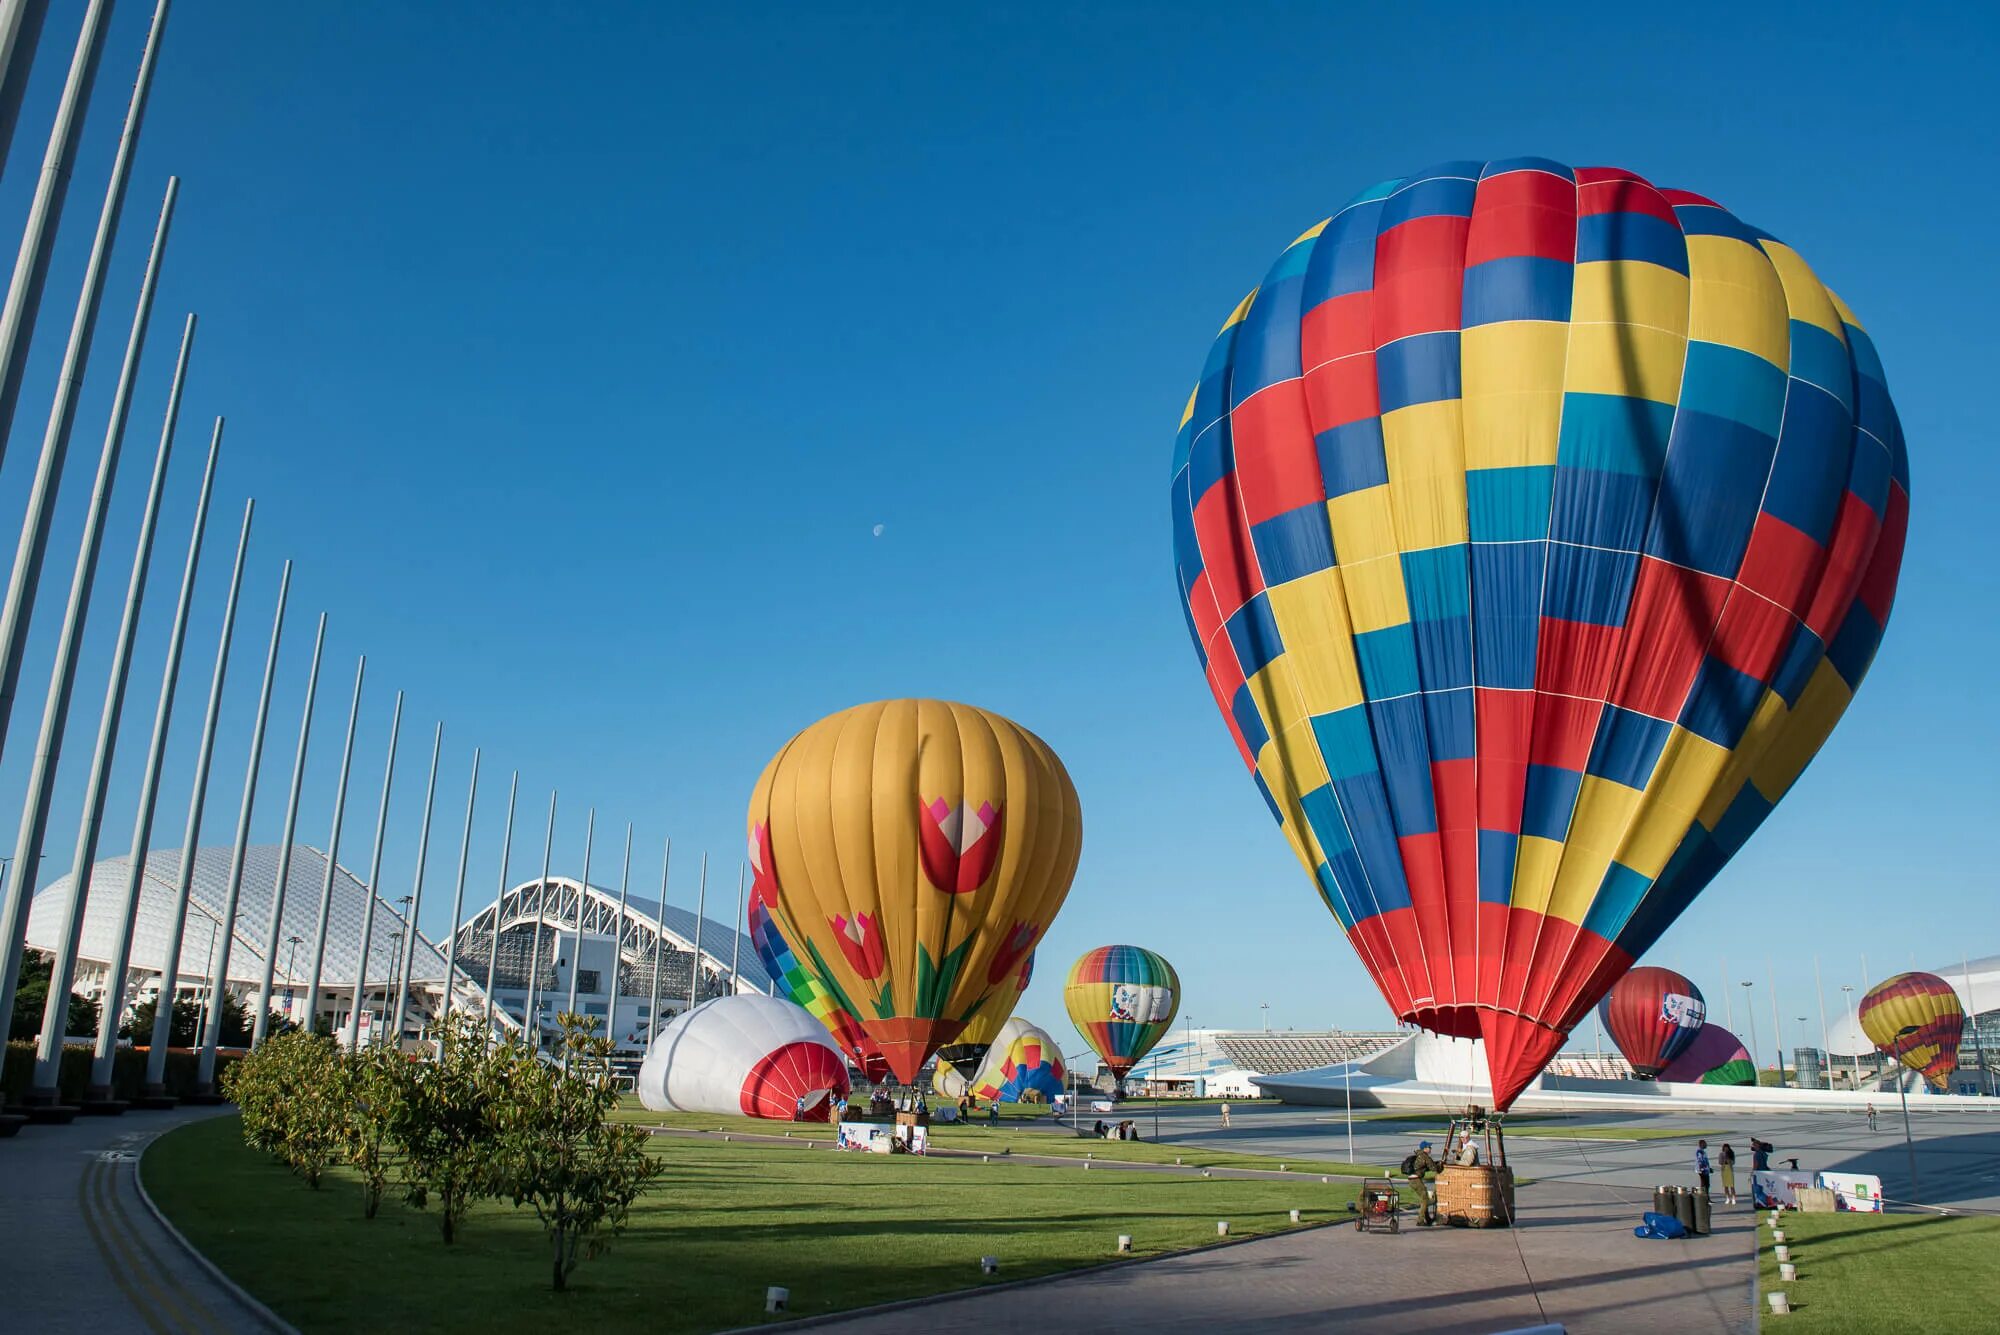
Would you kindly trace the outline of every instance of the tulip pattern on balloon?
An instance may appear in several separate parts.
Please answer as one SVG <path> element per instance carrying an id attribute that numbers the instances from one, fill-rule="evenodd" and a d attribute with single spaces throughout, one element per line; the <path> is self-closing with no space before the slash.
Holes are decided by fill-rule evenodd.
<path id="1" fill-rule="evenodd" d="M 930 700 L 897 700 L 855 707 L 822 720 L 795 736 L 767 766 L 752 796 L 747 829 L 753 869 L 752 935 L 786 951 L 781 973 L 788 991 L 832 1032 L 851 1057 L 879 1059 L 900 1082 L 913 1083 L 925 1062 L 991 1006 L 1004 1019 L 1034 948 L 1066 896 L 1080 855 L 1081 817 L 1074 787 L 1056 755 L 1040 738 L 997 714 L 966 705 Z"/>
<path id="2" fill-rule="evenodd" d="M 1699 194 L 1657 187 L 1630 171 L 1518 160 L 1449 163 L 1368 189 L 1299 237 L 1222 325 L 1182 416 L 1170 481 L 1174 568 L 1199 663 L 1238 755 L 1314 885 L 1399 1020 L 1484 1043 L 1496 1105 L 1508 1106 L 1578 1023 L 1744 845 L 1828 737 L 1866 673 L 1890 615 L 1908 521 L 1909 471 L 1903 436 L 1872 339 L 1798 252 Z"/>

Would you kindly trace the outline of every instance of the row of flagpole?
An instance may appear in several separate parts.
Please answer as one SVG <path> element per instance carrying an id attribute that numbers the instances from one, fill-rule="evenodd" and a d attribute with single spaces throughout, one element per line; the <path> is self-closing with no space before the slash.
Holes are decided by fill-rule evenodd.
<path id="1" fill-rule="evenodd" d="M 0 892 L 0 1015 L 12 1015 L 61 757 L 107 517 L 180 185 L 168 179 L 112 401 L 30 764 L 22 817 Z M 156 0 L 99 215 L 0 612 L 0 753 L 4 753 L 69 444 L 169 11 L 169 0 Z M 71 865 L 75 888 L 61 909 L 28 1104 L 56 1105 L 58 1069 L 134 652 L 197 325 L 190 313 L 183 328 L 100 711 Z M 87 0 L 0 316 L 0 459 L 11 434 L 48 273 L 115 0 Z M 91 1066 L 89 1102 L 114 1109 L 113 1070 L 175 699 L 224 432 L 217 417 L 203 467 L 141 782 L 130 852 L 114 914 L 113 944 Z M 200 836 L 255 510 L 253 499 L 244 506 L 211 675 L 170 913 L 141 1099 L 161 1102 Z M 217 930 L 201 989 L 197 1091 L 213 1093 L 251 827 L 291 588 L 292 565 L 281 571 Z M 266 1038 L 327 626 L 324 612 L 318 619 L 286 799 L 272 898 L 264 923 L 251 1042 Z M 326 970 L 337 864 L 366 670 L 365 655 L 357 664 L 312 935 L 304 1022 L 317 1021 L 323 992 L 339 985 Z M 46 0 L 0 0 L 0 167 L 4 169 L 48 7 Z M 397 692 L 367 874 L 346 1042 L 357 1044 L 368 979 L 403 700 Z M 397 987 L 387 1031 L 399 1039 L 410 993 L 443 734 L 441 721 L 434 731 L 412 894 L 391 971 Z M 457 930 L 464 903 L 482 753 L 474 751 L 453 894 L 442 1005 L 449 1010 L 458 981 Z M 483 999 L 492 1025 L 501 903 L 507 893 L 518 771 L 511 778 Z M 539 1033 L 536 1004 L 556 807 L 551 793 L 524 1023 Z M 670 840 L 662 866 L 660 913 L 655 917 L 650 1023 L 658 1024 Z M 617 1025 L 617 973 L 627 921 L 632 831 L 627 828 L 608 1028 Z M 700 914 L 706 905 L 703 857 L 688 1004 L 696 1000 L 701 975 Z M 568 1002 L 577 1004 L 580 960 L 572 960 Z M 596 818 L 592 809 L 586 829 L 585 887 Z M 579 897 L 576 942 L 581 945 L 586 894 Z"/>

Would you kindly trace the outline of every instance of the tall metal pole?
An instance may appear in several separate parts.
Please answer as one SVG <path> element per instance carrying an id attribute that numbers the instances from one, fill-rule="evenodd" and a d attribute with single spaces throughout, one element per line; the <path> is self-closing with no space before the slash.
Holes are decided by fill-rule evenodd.
<path id="1" fill-rule="evenodd" d="M 112 252 L 166 14 L 166 0 L 159 0 L 118 149 L 59 376 L 58 385 L 29 494 L 27 512 L 4 603 L 0 608 L 0 745 L 4 745 L 6 721 L 12 711 L 63 466 L 74 422 L 81 385 L 91 350 L 107 268 Z M 170 179 L 148 270 L 156 270 L 178 182 Z M 12 428 L 10 415 L 0 418 L 0 427 Z M 143 315 L 135 344 L 143 341 Z M 141 310 L 150 311 L 150 289 Z"/>
<path id="2" fill-rule="evenodd" d="M 348 1021 L 347 1045 L 350 1051 L 358 1050 L 360 1014 L 366 997 L 367 979 L 372 947 L 372 931 L 376 905 L 379 899 L 379 880 L 386 823 L 392 789 L 403 693 L 398 691 L 395 700 L 385 762 L 384 774 L 367 878 L 355 979 L 355 991 Z"/>
<path id="3" fill-rule="evenodd" d="M 1907 1099 L 1908 1072 L 1903 1069 L 1903 1052 L 1907 1038 L 1921 1032 L 1919 1026 L 1904 1026 L 1896 1035 L 1897 1085 L 1905 1129 L 1908 1165 L 1912 1180 L 1911 1203 L 1915 1203 L 1920 1195 L 1916 1162 Z"/>
<path id="4" fill-rule="evenodd" d="M 101 823 L 142 602 L 196 321 L 189 315 L 168 397 L 166 420 L 155 457 L 99 725 L 73 859 L 78 890 L 64 907 L 44 1021 L 45 1032 L 56 1022 L 48 1063 L 38 1060 L 34 1080 L 36 1088 L 55 1089 L 61 1041 L 67 1030 L 67 1004 L 73 980 L 91 868 L 95 865 Z"/>
<path id="5" fill-rule="evenodd" d="M 732 949 L 730 975 L 730 992 L 733 996 L 739 991 L 738 982 L 738 965 L 740 961 L 740 947 L 743 934 L 744 912 L 745 867 L 739 862 L 738 899 L 735 920 L 732 926 Z"/>
<path id="6" fill-rule="evenodd" d="M 33 885 L 43 852 L 49 809 L 76 677 L 77 658 L 92 596 L 107 512 L 120 457 L 132 396 L 178 187 L 170 178 L 152 244 L 85 519 L 29 777 L 10 880 L 0 914 L 0 1014 L 11 1015 Z M 15 589 L 10 588 L 8 608 L 0 618 L 25 643 L 27 611 L 13 617 Z M 13 689 L 20 665 L 19 646 L 14 646 L 0 709 L 12 710 Z M 27 579 L 37 579 L 47 537 L 45 512 Z M 75 899 L 88 893 L 88 868 L 79 868 Z M 57 996 L 65 1020 L 68 994 L 66 990 Z M 65 442 L 74 410 L 63 420 Z M 25 569 L 17 558 L 16 588 Z M 0 737 L 4 737 L 5 721 L 0 718 Z"/>
<path id="7" fill-rule="evenodd" d="M 1832 1055 L 1830 1047 L 1830 1033 L 1828 1029 L 1819 957 L 1814 955 L 1815 985 L 1822 1035 L 1821 1045 L 1823 1072 L 1827 1087 L 1830 1091 L 1833 1085 L 1832 1074 Z"/>
<path id="8" fill-rule="evenodd" d="M 429 768 L 410 907 L 404 935 L 402 955 L 397 967 L 397 992 L 389 1031 L 392 1043 L 400 1046 L 421 907 L 437 773 L 442 741 L 442 720 L 435 726 L 433 753 Z M 450 979 L 448 974 L 444 982 L 449 989 Z"/>
<path id="9" fill-rule="evenodd" d="M 303 1026 L 309 1033 L 317 1028 L 332 894 L 336 875 L 351 762 L 365 675 L 366 658 L 363 654 L 358 660 L 338 775 L 330 832 L 324 854 L 323 876 L 318 905 Z"/>
<path id="10" fill-rule="evenodd" d="M 291 572 L 291 560 L 284 562 L 265 668 L 261 683 L 234 843 L 232 849 L 221 926 L 221 945 L 210 976 L 207 1011 L 198 1066 L 196 1094 L 204 1098 L 213 1094 L 217 1051 L 223 1022 L 225 993 L 240 901 L 242 881 L 261 759 L 282 636 Z"/>
<path id="11" fill-rule="evenodd" d="M 693 946 L 694 950 L 690 976 L 689 996 L 687 1007 L 691 1011 L 697 1002 L 702 957 L 701 942 L 703 932 L 705 905 L 706 858 L 705 851 L 702 856 L 699 877 L 698 899 Z"/>
<path id="12" fill-rule="evenodd" d="M 583 953 L 584 925 L 589 896 L 589 880 L 594 840 L 594 807 L 589 810 L 587 821 L 586 845 L 583 863 L 583 876 L 578 894 L 577 917 L 569 969 L 570 977 L 566 1012 L 573 1016 L 577 1014 L 578 991 Z M 562 1061 L 563 1069 L 567 1071 L 569 1063 L 568 1047 L 565 1043 Z"/>
<path id="13" fill-rule="evenodd" d="M 241 581 L 254 511 L 254 498 L 246 503 L 227 599 L 207 704 L 178 871 L 174 905 L 170 913 L 169 934 L 162 960 L 162 975 L 141 1102 L 157 1103 L 167 1099 L 164 1083 L 165 1062 L 200 830 Z"/>
<path id="14" fill-rule="evenodd" d="M 620 969 L 622 965 L 622 945 L 626 924 L 633 827 L 628 821 L 620 881 L 618 917 L 614 935 L 614 954 L 612 963 L 610 995 L 607 1010 L 606 1035 L 615 1047 L 617 1042 L 616 1027 L 620 989 Z"/>
<path id="15" fill-rule="evenodd" d="M 170 635 L 154 723 L 140 785 L 140 797 L 122 897 L 116 918 L 120 924 L 107 977 L 86 1104 L 113 1103 L 112 1078 L 115 1046 L 122 1013 L 138 904 L 148 856 L 165 748 L 217 462 L 223 423 L 218 417 L 211 438 L 199 492 Z"/>
<path id="16" fill-rule="evenodd" d="M 553 832 L 557 803 L 557 792 L 552 788 L 540 877 L 537 887 L 537 896 L 524 1019 L 524 1027 L 530 1036 L 531 1049 L 539 1053 L 541 1042 L 541 1027 L 536 1013 L 540 976 L 540 956 L 542 920 L 547 910 L 548 881 Z"/>
<path id="17" fill-rule="evenodd" d="M 445 951 L 445 980 L 441 1019 L 449 1016 L 453 990 L 456 983 L 456 944 L 468 867 L 470 838 L 475 807 L 481 758 L 481 749 L 475 748 L 471 772 L 463 831 Z"/>
<path id="18" fill-rule="evenodd" d="M 671 859 L 671 836 L 666 840 L 657 910 L 655 920 L 656 932 L 650 1002 L 647 1014 L 647 1037 L 645 1047 L 650 1048 L 652 1038 L 660 1028 L 661 970 L 665 930 L 664 919 Z"/>
<path id="19" fill-rule="evenodd" d="M 252 1046 L 261 1045 L 267 1033 L 273 987 L 275 959 L 289 887 L 289 868 L 293 849 L 304 772 L 328 616 L 323 612 L 319 617 L 303 707 L 277 857 L 275 879 L 267 921 L 262 972 L 253 1019 Z M 293 998 L 290 988 L 296 975 L 287 963 L 288 1002 Z"/>
<path id="20" fill-rule="evenodd" d="M 0 0 L 0 169 L 4 166 L 19 119 L 19 114 L 37 50 L 49 0 Z"/>
<path id="21" fill-rule="evenodd" d="M 1743 980 L 1740 985 L 1745 989 L 1746 1007 L 1746 1024 L 1753 1061 L 1753 1067 L 1761 1065 L 1757 1047 L 1753 1004 L 1750 997 L 1751 981 Z"/>
<path id="22" fill-rule="evenodd" d="M 11 431 L 52 254 L 112 10 L 111 0 L 90 0 L 60 100 L 4 305 L 0 305 L 0 452 Z M 147 59 L 141 63 L 141 77 L 150 75 L 150 56 L 157 43 L 149 38 Z M 135 86 L 134 106 L 143 106 L 143 96 Z M 128 134 L 134 123 L 128 110 Z M 156 32 L 162 14 L 155 13 Z"/>
<path id="23" fill-rule="evenodd" d="M 502 905 L 508 886 L 512 836 L 518 788 L 518 770 L 514 770 L 511 777 L 493 916 L 492 937 L 489 948 L 489 957 L 485 980 L 485 1031 L 490 1038 L 493 1030 L 494 997 L 498 950 L 501 931 L 501 915 Z"/>
<path id="24" fill-rule="evenodd" d="M 1784 1050 L 1782 1044 L 1782 1034 L 1780 1012 L 1776 993 L 1774 967 L 1769 956 L 1767 956 L 1767 980 L 1770 984 L 1773 1013 L 1773 1031 L 1774 1045 L 1777 1055 L 1777 1067 L 1778 1085 L 1781 1089 L 1787 1086 Z"/>

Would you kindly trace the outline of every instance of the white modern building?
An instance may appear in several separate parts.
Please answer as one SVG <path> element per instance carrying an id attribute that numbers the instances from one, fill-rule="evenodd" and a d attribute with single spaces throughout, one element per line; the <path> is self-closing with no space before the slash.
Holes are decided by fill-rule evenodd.
<path id="1" fill-rule="evenodd" d="M 536 1007 L 547 1027 L 568 1002 L 572 960 L 578 960 L 578 1011 L 607 1018 L 614 985 L 619 999 L 617 1046 L 639 1053 L 651 1028 L 655 973 L 663 1016 L 686 1008 L 691 983 L 700 998 L 771 987 L 746 932 L 632 895 L 621 910 L 617 894 L 567 877 L 521 883 L 479 907 L 457 931 L 452 1005 L 484 1009 L 497 914 L 499 950 L 491 981 L 498 1023 L 518 1030 L 525 1012 L 531 959 L 540 959 Z M 403 902 L 377 897 L 366 968 L 360 968 L 362 921 L 369 891 L 356 876 L 336 864 L 329 889 L 323 852 L 299 843 L 292 850 L 273 956 L 273 1009 L 302 1020 L 320 932 L 322 892 L 327 894 L 318 1020 L 339 1033 L 351 1015 L 359 977 L 367 1029 L 379 1033 L 399 988 L 406 988 L 405 1037 L 416 1037 L 441 1007 L 445 991 L 445 943 L 419 930 L 403 977 L 402 950 L 410 929 Z M 205 996 L 218 952 L 227 900 L 230 849 L 206 846 L 195 851 L 182 949 L 172 971 L 177 995 Z M 229 958 L 227 989 L 252 1007 L 264 973 L 279 855 L 275 844 L 247 849 Z M 180 869 L 178 849 L 150 854 L 140 884 L 127 977 L 127 1005 L 156 995 L 161 985 Z M 74 989 L 102 1003 L 122 923 L 130 860 L 122 856 L 98 861 L 88 878 Z M 66 874 L 35 893 L 27 927 L 27 950 L 52 955 L 78 879 Z M 428 902 L 423 918 L 442 920 L 449 896 Z M 584 936 L 580 961 L 574 948 L 579 926 Z"/>

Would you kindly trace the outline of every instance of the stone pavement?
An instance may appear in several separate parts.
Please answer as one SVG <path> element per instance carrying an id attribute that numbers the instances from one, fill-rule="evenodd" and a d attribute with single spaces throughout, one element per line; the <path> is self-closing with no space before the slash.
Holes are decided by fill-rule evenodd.
<path id="1" fill-rule="evenodd" d="M 1553 1183 L 1523 1187 L 1518 1202 L 1523 1224 L 1515 1230 L 1410 1229 L 1398 1235 L 1360 1234 L 1350 1226 L 1335 1226 L 1054 1280 L 1023 1290 L 978 1291 L 928 1304 L 813 1323 L 816 1329 L 885 1335 L 984 1330 L 1016 1324 L 1025 1305 L 1037 1313 L 1034 1324 L 1049 1330 L 1099 1331 L 1134 1328 L 1165 1332 L 1241 1332 L 1334 1329 L 1359 1335 L 1475 1335 L 1558 1321 L 1573 1335 L 1735 1335 L 1752 1331 L 1755 1222 L 1748 1209 L 1718 1215 L 1713 1236 L 1679 1242 L 1641 1240 L 1630 1232 L 1646 1202 L 1635 1194 Z"/>
<path id="2" fill-rule="evenodd" d="M 182 1332 L 249 1332 L 269 1329 L 212 1278 L 157 1221 L 139 1195 L 134 1180 L 139 1152 L 148 1141 L 186 1121 L 233 1111 L 226 1108 L 185 1108 L 167 1112 L 129 1112 L 119 1117 L 81 1117 L 68 1126 L 30 1126 L 0 1144 L 0 1294 L 6 1294 L 6 1329 L 45 1335 L 178 1335 Z"/>

